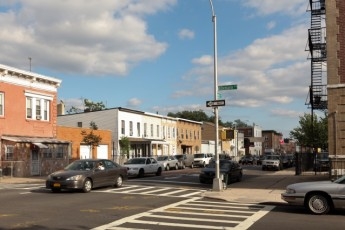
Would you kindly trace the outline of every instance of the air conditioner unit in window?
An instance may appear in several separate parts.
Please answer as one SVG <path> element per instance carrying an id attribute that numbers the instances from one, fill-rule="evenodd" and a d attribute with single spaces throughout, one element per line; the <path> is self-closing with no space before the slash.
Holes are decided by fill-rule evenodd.
<path id="1" fill-rule="evenodd" d="M 41 118 L 41 115 L 36 115 L 36 120 L 41 120 L 42 116 Z"/>

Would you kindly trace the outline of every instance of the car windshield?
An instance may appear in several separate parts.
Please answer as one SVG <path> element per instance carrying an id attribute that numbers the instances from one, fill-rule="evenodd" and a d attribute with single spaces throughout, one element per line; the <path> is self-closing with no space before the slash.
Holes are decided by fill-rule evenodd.
<path id="1" fill-rule="evenodd" d="M 228 169 L 230 165 L 230 162 L 224 162 L 220 161 L 220 163 L 219 168 L 222 169 Z M 215 161 L 212 161 L 205 167 L 210 168 L 215 168 Z"/>
<path id="2" fill-rule="evenodd" d="M 159 156 L 158 158 L 157 156 L 157 161 L 164 161 L 168 160 L 168 157 L 166 156 Z"/>
<path id="3" fill-rule="evenodd" d="M 176 160 L 177 159 L 179 159 L 183 158 L 183 155 L 175 155 Z"/>
<path id="4" fill-rule="evenodd" d="M 205 156 L 205 154 L 194 154 L 194 158 L 204 158 Z"/>
<path id="5" fill-rule="evenodd" d="M 267 160 L 279 160 L 279 156 L 269 155 L 264 158 Z"/>
<path id="6" fill-rule="evenodd" d="M 67 166 L 66 165 L 65 170 L 90 170 L 94 168 L 95 166 L 95 162 L 93 161 L 75 161 L 73 162 Z"/>
<path id="7" fill-rule="evenodd" d="M 343 175 L 343 176 L 334 181 L 334 183 L 345 184 L 345 175 Z"/>
<path id="8" fill-rule="evenodd" d="M 145 164 L 146 163 L 146 159 L 144 158 L 133 158 L 129 160 L 124 164 Z"/>

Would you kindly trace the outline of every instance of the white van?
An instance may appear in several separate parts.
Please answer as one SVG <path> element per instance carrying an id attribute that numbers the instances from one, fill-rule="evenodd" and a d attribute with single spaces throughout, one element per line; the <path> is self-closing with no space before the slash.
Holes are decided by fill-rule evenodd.
<path id="1" fill-rule="evenodd" d="M 209 163 L 213 156 L 211 155 L 213 154 L 205 153 L 197 153 L 195 154 L 194 155 L 194 164 L 195 166 L 204 167 L 209 164 Z"/>

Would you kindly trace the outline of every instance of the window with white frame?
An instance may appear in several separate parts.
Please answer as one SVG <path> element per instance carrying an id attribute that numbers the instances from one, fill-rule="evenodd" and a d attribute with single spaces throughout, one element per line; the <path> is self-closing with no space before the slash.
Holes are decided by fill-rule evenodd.
<path id="1" fill-rule="evenodd" d="M 52 99 L 53 101 L 53 97 L 54 96 L 38 94 L 40 93 L 25 92 L 26 100 L 26 117 L 27 119 L 40 120 L 49 121 L 50 113 L 50 106 Z"/>
<path id="2" fill-rule="evenodd" d="M 6 149 L 5 159 L 8 160 L 12 160 L 13 158 L 14 151 L 14 147 L 12 146 L 7 146 Z"/>
<path id="3" fill-rule="evenodd" d="M 157 127 L 157 137 L 160 137 L 160 128 L 158 124 Z"/>
<path id="4" fill-rule="evenodd" d="M 154 128 L 152 127 L 154 127 L 152 123 L 150 126 L 151 137 L 155 136 L 154 135 Z"/>
<path id="5" fill-rule="evenodd" d="M 56 150 L 56 158 L 63 158 L 64 151 L 62 150 L 64 150 L 63 146 L 58 146 Z"/>
<path id="6" fill-rule="evenodd" d="M 139 138 L 141 134 L 140 129 L 140 122 L 137 122 L 137 135 Z"/>
<path id="7" fill-rule="evenodd" d="M 130 131 L 129 129 L 130 133 L 130 134 L 128 135 L 133 136 L 133 123 L 131 120 L 129 123 L 129 127 Z"/>
<path id="8" fill-rule="evenodd" d="M 125 120 L 121 120 L 121 134 L 125 135 Z"/>
<path id="9" fill-rule="evenodd" d="M 4 93 L 2 92 L 0 92 L 0 116 L 4 116 Z"/>

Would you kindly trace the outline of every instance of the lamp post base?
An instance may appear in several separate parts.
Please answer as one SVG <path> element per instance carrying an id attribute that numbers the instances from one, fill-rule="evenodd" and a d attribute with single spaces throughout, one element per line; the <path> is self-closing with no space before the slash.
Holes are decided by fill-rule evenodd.
<path id="1" fill-rule="evenodd" d="M 218 192 L 223 190 L 223 183 L 221 179 L 219 178 L 214 178 L 213 181 L 213 186 L 212 190 L 214 191 L 218 191 Z"/>

